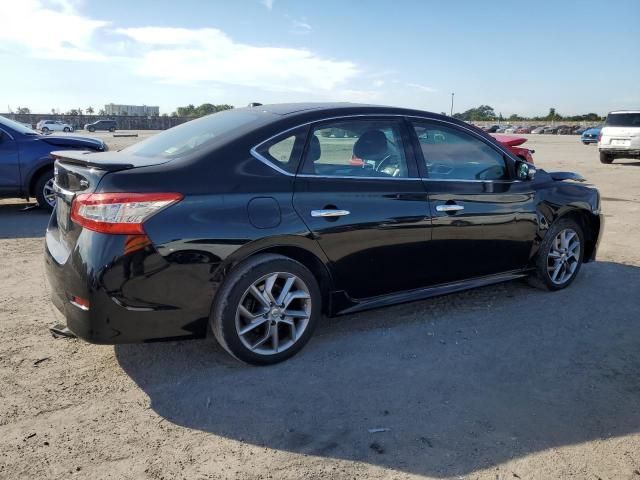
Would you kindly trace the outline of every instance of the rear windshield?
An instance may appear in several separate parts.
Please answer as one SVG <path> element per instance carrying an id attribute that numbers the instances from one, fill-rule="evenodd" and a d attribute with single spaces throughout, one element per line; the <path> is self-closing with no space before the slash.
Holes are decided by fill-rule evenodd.
<path id="1" fill-rule="evenodd" d="M 606 126 L 629 127 L 640 127 L 640 112 L 635 113 L 610 113 L 607 117 L 605 124 Z"/>
<path id="2" fill-rule="evenodd" d="M 195 120 L 190 121 L 165 131 L 124 149 L 128 153 L 138 156 L 149 157 L 180 158 L 205 149 L 228 134 L 241 127 L 247 127 L 254 123 L 258 123 L 258 113 L 226 111 L 217 113 Z"/>

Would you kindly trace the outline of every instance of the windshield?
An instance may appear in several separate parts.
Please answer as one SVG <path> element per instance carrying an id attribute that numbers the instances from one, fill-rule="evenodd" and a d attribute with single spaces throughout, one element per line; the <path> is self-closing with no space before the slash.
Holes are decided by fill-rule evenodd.
<path id="1" fill-rule="evenodd" d="M 257 123 L 259 117 L 257 113 L 227 111 L 217 113 L 195 120 L 190 121 L 172 128 L 123 150 L 136 156 L 175 158 L 188 155 L 209 146 L 216 140 L 241 127 L 246 127 L 253 123 Z"/>
<path id="2" fill-rule="evenodd" d="M 9 128 L 13 130 L 18 133 L 30 135 L 38 135 L 38 133 L 32 129 L 27 127 L 20 123 L 2 116 L 0 116 L 0 124 Z"/>
<path id="3" fill-rule="evenodd" d="M 627 127 L 640 127 L 640 112 L 631 112 L 627 113 L 610 113 L 607 117 L 605 124 L 606 126 Z"/>

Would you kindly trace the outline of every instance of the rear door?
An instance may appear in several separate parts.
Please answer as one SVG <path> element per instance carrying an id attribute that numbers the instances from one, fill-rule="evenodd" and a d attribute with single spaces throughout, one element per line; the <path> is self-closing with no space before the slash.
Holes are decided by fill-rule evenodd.
<path id="1" fill-rule="evenodd" d="M 310 129 L 301 169 L 297 175 L 293 200 L 295 208 L 331 262 L 331 270 L 336 288 L 344 291 L 353 298 L 366 298 L 418 287 L 428 282 L 427 253 L 431 230 L 431 223 L 426 193 L 418 173 L 405 124 L 399 118 L 348 118 L 316 124 Z"/>
<path id="2" fill-rule="evenodd" d="M 415 148 L 421 157 L 418 162 L 424 177 L 424 185 L 429 195 L 433 218 L 433 230 L 431 251 L 433 261 L 431 267 L 437 283 L 444 283 L 521 269 L 527 266 L 536 230 L 535 193 L 530 182 L 523 182 L 513 179 L 513 163 L 500 149 L 470 129 L 464 129 L 454 124 L 433 120 L 414 120 L 410 120 Z"/>

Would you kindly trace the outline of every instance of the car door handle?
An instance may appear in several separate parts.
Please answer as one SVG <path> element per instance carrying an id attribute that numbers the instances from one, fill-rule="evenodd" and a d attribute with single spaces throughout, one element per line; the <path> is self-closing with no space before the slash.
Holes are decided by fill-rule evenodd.
<path id="1" fill-rule="evenodd" d="M 443 204 L 445 205 L 440 205 L 436 206 L 436 210 L 439 212 L 452 212 L 464 210 L 464 206 L 460 205 L 452 204 Z"/>
<path id="2" fill-rule="evenodd" d="M 350 214 L 350 212 L 346 210 L 332 209 L 324 209 L 320 210 L 311 210 L 311 217 L 336 217 L 345 216 Z"/>

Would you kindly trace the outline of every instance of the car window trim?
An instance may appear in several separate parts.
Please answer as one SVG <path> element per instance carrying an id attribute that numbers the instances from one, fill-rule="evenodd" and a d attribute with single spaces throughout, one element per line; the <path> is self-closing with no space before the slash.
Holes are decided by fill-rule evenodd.
<path id="1" fill-rule="evenodd" d="M 259 147 L 277 137 L 298 128 L 334 120 L 341 120 L 351 118 L 362 118 L 375 117 L 380 118 L 391 117 L 409 119 L 415 119 L 432 122 L 437 122 L 456 127 L 469 133 L 475 136 L 485 143 L 515 162 L 515 160 L 507 150 L 502 148 L 502 146 L 494 144 L 488 141 L 472 129 L 454 122 L 434 118 L 428 115 L 402 114 L 382 113 L 384 114 L 372 113 L 358 114 L 341 115 L 323 118 L 300 123 L 271 136 L 257 144 L 250 149 L 250 154 L 257 160 L 281 174 L 293 177 L 307 175 L 312 178 L 321 178 L 321 176 L 288 172 L 282 169 L 256 151 Z M 424 160 L 421 153 L 416 151 L 416 146 L 412 143 L 410 147 L 414 162 L 418 164 L 418 176 L 406 178 L 392 177 L 346 177 L 328 176 L 325 178 L 349 178 L 381 180 L 414 180 L 419 179 L 433 181 L 440 181 L 440 179 L 433 179 L 423 176 L 420 169 L 420 159 Z M 442 180 L 442 181 L 475 182 L 495 182 L 499 183 L 510 182 L 521 182 L 513 177 L 510 167 L 511 180 Z M 415 132 L 411 132 L 409 128 L 406 128 L 408 136 L 415 137 Z M 303 161 L 298 164 L 298 170 L 301 168 Z M 303 154 L 306 153 L 306 145 Z"/>
<path id="2" fill-rule="evenodd" d="M 435 119 L 428 119 L 420 117 L 407 117 L 410 124 L 410 132 L 412 135 L 412 142 L 416 151 L 416 156 L 421 175 L 424 180 L 429 181 L 480 183 L 512 183 L 521 181 L 514 177 L 513 167 L 515 160 L 509 155 L 504 152 L 500 146 L 487 141 L 487 139 L 470 129 L 462 127 L 452 122 L 448 122 Z M 431 178 L 428 171 L 425 158 L 412 122 L 408 119 L 417 119 L 437 125 L 439 123 L 444 124 L 449 128 L 453 128 L 457 127 L 469 134 L 497 152 L 502 155 L 509 178 L 507 179 L 488 180 L 472 179 L 441 179 Z"/>
<path id="3" fill-rule="evenodd" d="M 7 135 L 8 136 L 10 140 L 15 141 L 15 138 L 8 132 L 3 128 L 0 128 L 0 131 Z"/>

